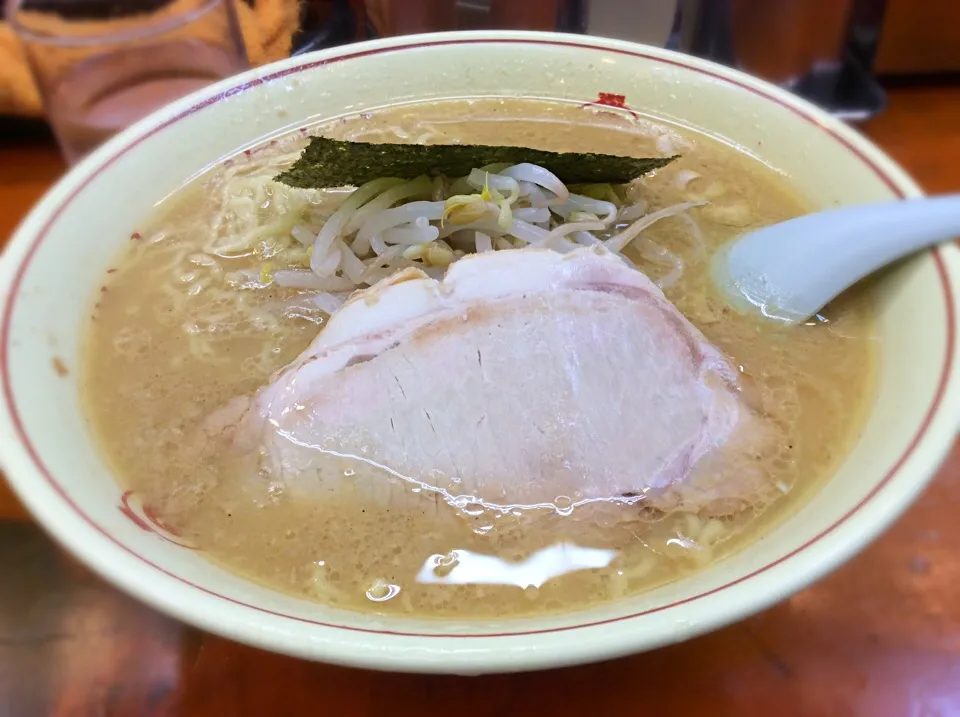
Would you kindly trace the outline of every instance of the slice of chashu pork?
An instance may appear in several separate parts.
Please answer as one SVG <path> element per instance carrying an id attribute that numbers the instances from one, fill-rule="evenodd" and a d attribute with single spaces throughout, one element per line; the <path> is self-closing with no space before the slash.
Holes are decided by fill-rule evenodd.
<path id="1" fill-rule="evenodd" d="M 336 488 L 343 479 L 366 481 L 372 499 L 418 499 L 398 478 L 441 493 L 451 503 L 505 506 L 553 504 L 561 508 L 577 503 L 624 499 L 663 511 L 678 509 L 720 515 L 766 500 L 770 479 L 758 468 L 758 457 L 768 449 L 774 433 L 744 399 L 736 370 L 645 276 L 603 249 L 587 248 L 564 254 L 536 249 L 492 252 L 461 258 L 439 282 L 414 269 L 406 269 L 351 298 L 295 361 L 252 397 L 239 399 L 211 418 L 212 431 L 229 435 L 236 449 L 256 454 L 260 470 L 294 493 L 317 495 Z M 343 469 L 355 460 L 377 471 Z"/>

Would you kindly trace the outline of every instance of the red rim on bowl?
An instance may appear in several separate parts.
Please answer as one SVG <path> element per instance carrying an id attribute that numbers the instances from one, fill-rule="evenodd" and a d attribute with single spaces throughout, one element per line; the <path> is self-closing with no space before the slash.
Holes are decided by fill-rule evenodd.
<path id="1" fill-rule="evenodd" d="M 808 123 L 815 125 L 854 155 L 899 197 L 905 196 L 895 180 L 851 142 L 799 108 L 754 86 L 712 71 L 641 51 L 558 39 L 463 38 L 416 42 L 349 53 L 288 68 L 235 86 L 191 107 L 120 148 L 97 168 L 60 203 L 40 230 L 16 270 L 0 327 L 0 362 L 5 400 L 17 434 L 38 471 L 52 488 L 81 519 L 121 549 L 151 568 L 192 588 L 222 600 L 272 616 L 334 629 L 378 635 L 423 638 L 497 638 L 563 632 L 624 621 L 660 612 L 714 595 L 754 578 L 802 552 L 838 528 L 871 501 L 897 474 L 923 439 L 940 407 L 950 378 L 955 350 L 954 293 L 944 261 L 938 249 L 932 251 L 945 302 L 947 324 L 945 328 L 946 350 L 934 398 L 918 430 L 900 457 L 889 469 L 882 479 L 860 502 L 827 528 L 794 550 L 744 576 L 708 591 L 676 601 L 631 614 L 608 619 L 544 629 L 493 633 L 420 633 L 366 628 L 319 621 L 273 611 L 217 593 L 170 572 L 137 553 L 98 524 L 77 505 L 44 464 L 25 429 L 13 396 L 13 383 L 9 368 L 11 322 L 24 276 L 38 248 L 66 207 L 98 176 L 118 159 L 146 139 L 208 106 L 267 82 L 322 66 L 362 57 L 427 47 L 474 44 L 527 44 L 557 46 L 600 51 L 640 58 L 655 63 L 675 66 L 734 85 L 790 111 Z"/>

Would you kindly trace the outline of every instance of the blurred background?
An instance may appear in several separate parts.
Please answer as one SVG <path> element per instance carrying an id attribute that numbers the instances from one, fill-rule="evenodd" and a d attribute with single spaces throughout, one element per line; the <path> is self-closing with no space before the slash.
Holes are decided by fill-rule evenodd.
<path id="1" fill-rule="evenodd" d="M 770 610 L 702 638 L 644 655 L 555 673 L 477 678 L 382 675 L 300 662 L 199 633 L 149 609 L 109 586 L 58 548 L 34 524 L 0 478 L 0 716 L 201 715 L 455 715 L 459 717 L 515 715 L 651 714 L 762 717 L 770 715 L 960 716 L 960 562 L 956 557 L 960 539 L 960 451 L 956 448 L 937 479 L 894 528 L 844 568 Z M 4 242 L 34 202 L 76 161 L 100 142 L 165 102 L 250 66 L 369 38 L 438 30 L 493 28 L 551 30 L 620 38 L 679 50 L 740 68 L 786 87 L 857 125 L 932 192 L 960 192 L 960 0 L 8 0 L 0 27 L 0 242 Z"/>
<path id="2" fill-rule="evenodd" d="M 593 0 L 8 0 L 5 22 L 0 29 L 0 135 L 49 124 L 57 134 L 68 162 L 73 162 L 99 142 L 152 109 L 199 86 L 243 69 L 285 57 L 371 38 L 441 30 L 491 28 L 551 30 L 624 39 L 675 49 L 742 69 L 783 85 L 850 121 L 862 121 L 883 110 L 885 98 L 881 80 L 960 73 L 960 4 L 954 0 Z M 184 37 L 194 44 L 184 52 Z"/>

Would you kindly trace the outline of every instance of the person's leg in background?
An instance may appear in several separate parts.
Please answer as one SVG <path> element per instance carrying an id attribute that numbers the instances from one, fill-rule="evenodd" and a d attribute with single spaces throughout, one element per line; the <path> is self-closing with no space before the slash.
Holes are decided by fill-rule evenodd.
<path id="1" fill-rule="evenodd" d="M 499 29 L 554 31 L 556 27 L 559 0 L 492 0 L 490 12 L 490 28 Z"/>
<path id="2" fill-rule="evenodd" d="M 373 27 L 377 35 L 382 37 L 415 33 L 477 28 L 462 26 L 458 20 L 457 0 L 365 0 L 364 6 L 368 21 Z M 483 24 L 484 28 L 551 31 L 556 28 L 559 0 L 491 0 L 489 13 Z"/>
<path id="3" fill-rule="evenodd" d="M 365 9 L 368 21 L 379 37 L 385 37 L 426 32 L 452 30 L 457 28 L 457 0 L 365 0 Z"/>

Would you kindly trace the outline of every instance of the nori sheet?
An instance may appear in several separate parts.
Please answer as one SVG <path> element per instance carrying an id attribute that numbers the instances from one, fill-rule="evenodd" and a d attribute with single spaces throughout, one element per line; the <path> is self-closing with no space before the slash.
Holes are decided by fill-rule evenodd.
<path id="1" fill-rule="evenodd" d="M 361 185 L 376 178 L 389 177 L 412 179 L 424 175 L 432 176 L 463 177 L 473 169 L 496 163 L 532 163 L 548 169 L 566 184 L 626 183 L 671 163 L 677 156 L 661 158 L 638 158 L 592 153 L 565 152 L 559 153 L 513 146 L 457 145 L 431 145 L 353 142 L 314 137 L 291 168 L 275 177 L 276 181 L 296 188 L 325 188 Z"/>

